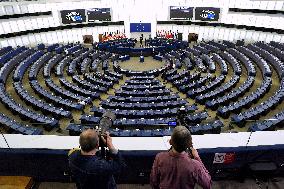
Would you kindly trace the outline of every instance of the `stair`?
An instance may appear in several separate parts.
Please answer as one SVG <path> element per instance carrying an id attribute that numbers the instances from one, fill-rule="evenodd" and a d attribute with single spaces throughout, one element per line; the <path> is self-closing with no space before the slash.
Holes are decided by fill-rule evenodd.
<path id="1" fill-rule="evenodd" d="M 34 182 L 32 178 L 31 177 L 19 176 L 0 176 L 0 188 L 3 189 L 31 189 L 34 184 Z"/>

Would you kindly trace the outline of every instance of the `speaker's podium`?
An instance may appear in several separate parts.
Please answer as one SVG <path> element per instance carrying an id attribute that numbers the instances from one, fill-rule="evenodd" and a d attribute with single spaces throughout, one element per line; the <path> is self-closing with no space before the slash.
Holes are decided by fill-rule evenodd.
<path id="1" fill-rule="evenodd" d="M 91 35 L 83 35 L 83 43 L 84 47 L 89 48 L 91 48 L 94 41 L 93 40 L 93 36 Z"/>
<path id="2" fill-rule="evenodd" d="M 197 43 L 198 38 L 198 34 L 194 33 L 189 33 L 188 36 L 188 41 L 189 43 L 193 42 Z"/>
<path id="3" fill-rule="evenodd" d="M 140 57 L 140 62 L 143 63 L 144 61 L 144 56 L 142 54 Z"/>

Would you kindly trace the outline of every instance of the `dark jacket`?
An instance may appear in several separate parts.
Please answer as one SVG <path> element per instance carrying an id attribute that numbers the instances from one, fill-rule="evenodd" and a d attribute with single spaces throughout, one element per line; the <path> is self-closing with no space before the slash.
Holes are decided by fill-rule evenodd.
<path id="1" fill-rule="evenodd" d="M 126 165 L 120 153 L 114 154 L 110 155 L 111 160 L 105 160 L 99 156 L 99 152 L 95 155 L 82 155 L 80 150 L 74 152 L 69 155 L 69 166 L 71 170 L 72 175 L 76 183 L 77 189 L 117 189 L 116 184 L 113 175 L 119 174 Z"/>

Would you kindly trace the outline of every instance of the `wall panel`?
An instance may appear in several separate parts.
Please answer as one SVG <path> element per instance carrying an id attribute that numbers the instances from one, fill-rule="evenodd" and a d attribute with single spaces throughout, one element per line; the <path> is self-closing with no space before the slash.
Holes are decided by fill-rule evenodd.
<path id="1" fill-rule="evenodd" d="M 254 41 L 259 41 L 259 32 L 253 32 L 252 39 Z"/>
<path id="2" fill-rule="evenodd" d="M 241 29 L 216 28 L 201 26 L 178 26 L 168 25 L 164 26 L 156 25 L 156 21 L 168 20 L 168 7 L 178 5 L 182 6 L 186 5 L 193 6 L 213 6 L 222 8 L 222 13 L 220 21 L 224 23 L 273 28 L 284 30 L 284 18 L 283 14 L 271 15 L 248 13 L 234 13 L 228 12 L 228 8 L 233 8 L 278 10 L 283 9 L 283 1 L 265 1 L 235 0 L 215 0 L 217 1 L 207 0 L 198 1 L 190 0 L 179 0 L 175 1 L 169 0 L 154 0 L 156 1 L 146 0 L 142 1 L 136 0 L 124 0 L 100 1 L 61 2 L 57 2 L 46 4 L 38 2 L 29 2 L 28 4 L 16 3 L 9 5 L 0 5 L 0 15 L 7 14 L 21 14 L 31 12 L 52 11 L 52 16 L 46 16 L 32 17 L 9 20 L 1 20 L 0 30 L 0 34 L 14 32 L 43 28 L 56 27 L 60 25 L 59 10 L 64 9 L 90 8 L 99 7 L 111 7 L 113 14 L 112 21 L 125 21 L 125 27 L 121 26 L 114 26 L 106 27 L 102 26 L 84 29 L 75 29 L 69 34 L 64 31 L 57 31 L 47 35 L 50 40 L 47 40 L 46 37 L 33 37 L 38 41 L 48 43 L 58 41 L 57 42 L 82 40 L 82 35 L 87 34 L 92 34 L 97 42 L 99 33 L 120 31 L 126 31 L 127 36 L 130 37 L 129 27 L 129 23 L 138 21 L 145 22 L 151 22 L 152 26 L 152 31 L 151 35 L 155 36 L 156 30 L 169 30 L 182 32 L 184 39 L 187 39 L 187 34 L 193 32 L 199 34 L 199 38 L 209 39 L 223 39 L 236 40 L 240 39 L 255 40 L 263 40 L 268 41 L 271 39 L 282 40 L 282 37 L 266 34 L 259 32 L 253 37 L 252 32 Z"/>
<path id="3" fill-rule="evenodd" d="M 33 22 L 29 19 L 25 19 L 24 21 L 26 29 L 27 30 L 33 30 L 34 29 L 32 23 Z"/>
<path id="4" fill-rule="evenodd" d="M 37 43 L 36 39 L 34 34 L 30 34 L 29 36 L 28 34 L 29 41 L 32 46 L 35 46 Z"/>
<path id="5" fill-rule="evenodd" d="M 214 27 L 214 36 L 213 37 L 215 41 L 215 39 L 218 40 L 219 39 L 219 35 L 220 29 L 216 27 Z"/>
<path id="6" fill-rule="evenodd" d="M 64 42 L 62 34 L 62 31 L 57 31 L 56 34 L 57 35 L 58 43 L 63 43 Z"/>
<path id="7" fill-rule="evenodd" d="M 267 10 L 267 6 L 268 2 L 266 1 L 261 1 L 259 5 L 259 9 L 263 10 Z"/>
<path id="8" fill-rule="evenodd" d="M 266 41 L 267 43 L 271 41 L 272 39 L 273 41 L 273 34 L 270 34 L 270 33 L 266 35 L 265 43 Z"/>
<path id="9" fill-rule="evenodd" d="M 254 41 L 252 39 L 254 32 L 250 31 L 247 31 L 246 34 L 246 39 L 245 37 L 246 41 L 250 42 Z"/>
<path id="10" fill-rule="evenodd" d="M 39 28 L 38 23 L 36 19 L 30 19 L 33 29 L 35 29 Z"/>
<path id="11" fill-rule="evenodd" d="M 276 9 L 277 10 L 276 6 L 276 2 L 272 1 L 268 1 L 267 4 L 267 8 L 265 9 L 269 10 L 273 10 Z"/>
<path id="12" fill-rule="evenodd" d="M 36 4 L 28 4 L 28 12 L 30 13 L 37 12 L 37 8 Z"/>
<path id="13" fill-rule="evenodd" d="M 0 40 L 0 44 L 1 48 L 8 46 L 7 40 Z"/>
<path id="14" fill-rule="evenodd" d="M 5 10 L 3 6 L 0 6 L 0 15 L 3 16 L 1 15 L 6 15 L 6 14 Z M 1 43 L 1 45 L 2 45 L 2 44 Z"/>
<path id="15" fill-rule="evenodd" d="M 22 14 L 27 13 L 28 13 L 28 5 L 26 4 L 22 4 L 18 6 L 20 6 L 20 9 Z"/>
<path id="16" fill-rule="evenodd" d="M 21 14 L 21 10 L 19 5 L 14 5 L 13 8 L 15 14 Z"/>
<path id="17" fill-rule="evenodd" d="M 29 43 L 29 39 L 28 36 L 24 36 L 22 37 L 23 45 L 27 46 L 31 43 Z"/>
<path id="18" fill-rule="evenodd" d="M 66 38 L 67 42 L 70 42 L 68 43 L 72 42 L 73 38 L 72 33 L 71 34 L 70 30 L 65 30 L 66 34 L 67 34 L 65 40 Z"/>
<path id="19" fill-rule="evenodd" d="M 247 31 L 243 29 L 237 31 L 240 31 L 240 39 L 246 39 L 246 33 Z"/>
<path id="20" fill-rule="evenodd" d="M 40 36 L 42 40 L 43 43 L 48 44 L 48 40 L 46 36 L 46 33 L 41 33 Z"/>
<path id="21" fill-rule="evenodd" d="M 48 28 L 49 27 L 56 27 L 57 26 L 53 18 L 54 17 L 47 17 Z"/>
<path id="22" fill-rule="evenodd" d="M 234 29 L 230 29 L 229 32 L 229 36 L 228 40 L 231 41 L 235 41 L 235 30 Z"/>
<path id="23" fill-rule="evenodd" d="M 44 17 L 43 19 L 42 17 L 42 28 L 48 28 L 53 26 L 50 26 L 48 17 Z"/>
<path id="24" fill-rule="evenodd" d="M 67 43 L 68 41 L 67 30 L 63 30 L 62 33 L 62 35 L 63 43 Z"/>
<path id="25" fill-rule="evenodd" d="M 0 34 L 3 34 L 4 32 L 3 26 L 1 22 L 0 24 Z"/>
<path id="26" fill-rule="evenodd" d="M 78 41 L 82 42 L 82 40 L 80 40 L 81 36 L 80 39 L 78 34 L 81 33 L 82 36 L 81 30 L 82 31 L 81 29 L 77 29 L 75 30 L 71 30 L 73 42 L 77 42 Z M 86 31 L 85 32 L 86 34 Z"/>
<path id="27" fill-rule="evenodd" d="M 8 21 L 4 22 L 2 22 L 3 29 L 4 33 L 8 33 L 12 32 L 10 25 Z"/>
<path id="28" fill-rule="evenodd" d="M 259 36 L 259 41 L 265 41 L 266 37 L 266 33 L 262 32 L 261 32 Z"/>
<path id="29" fill-rule="evenodd" d="M 46 34 L 47 44 L 53 44 L 54 43 L 53 38 L 51 32 L 46 32 L 48 33 L 44 33 Z"/>
<path id="30" fill-rule="evenodd" d="M 44 19 L 40 18 L 35 19 L 37 20 L 37 24 L 38 28 L 44 28 L 44 25 L 43 20 Z"/>
<path id="31" fill-rule="evenodd" d="M 283 11 L 283 6 L 284 2 L 282 1 L 275 1 L 275 8 L 273 9 L 277 10 L 281 10 L 282 9 Z"/>
<path id="32" fill-rule="evenodd" d="M 281 36 L 276 34 L 276 35 L 273 36 L 273 41 L 280 42 L 281 40 Z"/>
<path id="33" fill-rule="evenodd" d="M 25 23 L 24 20 L 17 20 L 17 24 L 19 29 L 19 31 L 25 31 L 26 29 Z M 5 33 L 9 33 L 11 32 L 7 32 Z"/>
<path id="34" fill-rule="evenodd" d="M 36 42 L 37 40 L 38 44 L 42 43 L 42 40 L 40 34 L 36 33 L 38 34 L 35 34 Z"/>
<path id="35" fill-rule="evenodd" d="M 0 14 L 33 12 L 48 11 L 52 10 L 52 16 L 48 18 L 48 21 L 44 20 L 46 22 L 40 22 L 37 24 L 33 24 L 35 30 L 41 27 L 55 27 L 60 25 L 59 14 L 59 10 L 66 9 L 88 8 L 101 7 L 111 7 L 113 14 L 112 21 L 125 21 L 125 27 L 129 27 L 127 23 L 138 21 L 146 22 L 147 21 L 152 23 L 153 28 L 152 35 L 155 35 L 156 20 L 168 20 L 168 7 L 176 5 L 185 6 L 183 5 L 198 6 L 208 6 L 221 7 L 222 9 L 221 21 L 225 23 L 252 25 L 270 26 L 269 20 L 265 21 L 267 18 L 263 19 L 263 16 L 259 16 L 259 14 L 250 14 L 243 16 L 243 14 L 236 14 L 228 12 L 228 7 L 233 8 L 233 7 L 249 9 L 251 8 L 258 9 L 273 9 L 280 10 L 283 6 L 283 1 L 270 1 L 230 0 L 215 0 L 217 1 L 207 0 L 202 1 L 184 0 L 175 1 L 169 0 L 157 0 L 153 1 L 149 0 L 140 1 L 136 0 L 124 0 L 104 1 L 95 1 L 65 2 L 56 2 L 47 4 L 36 2 L 38 3 L 29 2 L 29 4 L 16 3 L 12 6 L 0 6 Z M 248 18 L 243 19 L 245 16 L 253 18 L 247 19 Z M 48 23 L 48 26 L 44 24 Z M 129 35 L 131 34 L 127 31 Z"/>
<path id="36" fill-rule="evenodd" d="M 17 45 L 19 46 L 23 46 L 23 42 L 21 37 L 15 37 L 14 39 Z M 38 41 L 38 40 L 37 39 L 37 41 Z"/>
<path id="37" fill-rule="evenodd" d="M 8 39 L 8 44 L 11 46 L 17 46 L 17 45 L 14 39 L 12 38 L 10 39 Z"/>
<path id="38" fill-rule="evenodd" d="M 18 26 L 17 21 L 13 21 L 13 20 L 7 23 L 8 24 L 9 24 L 12 32 L 18 32 L 19 30 Z"/>
<path id="39" fill-rule="evenodd" d="M 284 43 L 284 35 L 282 35 L 281 40 L 281 41 L 279 42 Z"/>
<path id="40" fill-rule="evenodd" d="M 205 27 L 199 27 L 199 34 L 198 32 L 199 36 L 200 41 L 201 40 L 205 38 L 204 33 Z"/>

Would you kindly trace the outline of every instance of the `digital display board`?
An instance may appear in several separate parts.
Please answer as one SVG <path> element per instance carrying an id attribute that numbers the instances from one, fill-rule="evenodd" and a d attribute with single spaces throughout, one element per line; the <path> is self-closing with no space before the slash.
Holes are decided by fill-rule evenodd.
<path id="1" fill-rule="evenodd" d="M 208 7 L 196 7 L 195 10 L 195 20 L 208 21 L 217 21 L 219 20 L 220 8 Z"/>
<path id="2" fill-rule="evenodd" d="M 60 12 L 61 16 L 62 24 L 68 24 L 81 23 L 86 22 L 86 16 L 85 9 L 78 9 L 74 10 L 61 10 Z"/>
<path id="3" fill-rule="evenodd" d="M 111 9 L 109 8 L 94 8 L 92 9 L 87 9 L 88 22 L 103 21 L 111 21 Z"/>
<path id="4" fill-rule="evenodd" d="M 193 9 L 194 9 L 193 7 L 183 6 L 170 6 L 170 19 L 173 20 L 191 20 L 193 17 Z"/>
<path id="5" fill-rule="evenodd" d="M 177 122 L 175 121 L 170 121 L 169 123 L 168 121 L 168 126 L 177 126 Z"/>
<path id="6" fill-rule="evenodd" d="M 130 32 L 151 32 L 151 23 L 130 23 Z"/>

